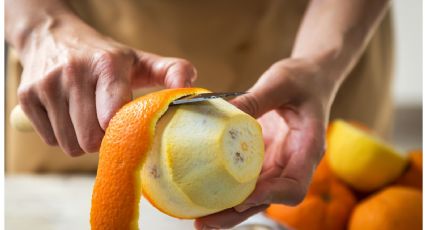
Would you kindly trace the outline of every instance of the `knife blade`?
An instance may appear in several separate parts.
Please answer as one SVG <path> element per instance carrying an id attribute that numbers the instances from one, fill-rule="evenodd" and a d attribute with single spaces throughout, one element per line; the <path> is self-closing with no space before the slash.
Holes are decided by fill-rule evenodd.
<path id="1" fill-rule="evenodd" d="M 248 92 L 220 92 L 218 93 L 204 93 L 196 95 L 192 95 L 178 99 L 174 101 L 170 104 L 171 106 L 178 105 L 188 104 L 200 102 L 213 99 L 222 98 L 226 99 L 234 97 L 244 94 Z"/>

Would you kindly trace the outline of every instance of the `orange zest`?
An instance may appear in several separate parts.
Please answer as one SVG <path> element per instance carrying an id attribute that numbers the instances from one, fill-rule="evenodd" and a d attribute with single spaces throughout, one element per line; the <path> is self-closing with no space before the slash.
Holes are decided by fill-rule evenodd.
<path id="1" fill-rule="evenodd" d="M 167 110 L 169 105 L 172 101 L 185 96 L 190 95 L 208 92 L 207 90 L 199 88 L 183 88 L 179 89 L 171 89 L 160 91 L 146 95 L 135 100 L 122 107 L 111 120 L 107 129 L 101 145 L 97 175 L 93 190 L 90 222 L 92 230 L 125 229 L 138 229 L 139 203 L 142 191 L 139 171 L 145 162 L 146 154 L 150 149 L 154 136 L 156 123 L 159 119 Z"/>

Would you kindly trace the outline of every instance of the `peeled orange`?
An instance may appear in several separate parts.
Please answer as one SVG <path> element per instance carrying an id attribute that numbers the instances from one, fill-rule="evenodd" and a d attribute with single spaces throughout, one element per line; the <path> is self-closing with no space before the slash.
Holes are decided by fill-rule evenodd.
<path id="1" fill-rule="evenodd" d="M 191 105 L 169 106 L 172 101 L 184 96 L 208 92 L 203 88 L 163 90 L 141 97 L 126 105 L 112 118 L 101 145 L 98 171 L 92 198 L 91 223 L 92 229 L 138 229 L 138 205 L 141 193 L 157 208 L 168 215 L 180 218 L 196 218 L 230 208 L 242 202 L 253 190 L 262 166 L 264 149 L 260 127 L 256 120 L 222 99 L 216 99 Z"/>

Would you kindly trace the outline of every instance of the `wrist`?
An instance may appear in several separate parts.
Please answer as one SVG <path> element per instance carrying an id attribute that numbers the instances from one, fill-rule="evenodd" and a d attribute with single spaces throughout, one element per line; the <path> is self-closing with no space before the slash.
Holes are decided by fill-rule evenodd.
<path id="1" fill-rule="evenodd" d="M 19 46 L 15 47 L 17 50 L 22 64 L 25 66 L 28 57 L 30 57 L 35 53 L 43 52 L 43 50 L 50 52 L 51 51 L 58 51 L 59 48 L 67 47 L 73 45 L 75 46 L 77 42 L 83 35 L 94 39 L 98 34 L 95 30 L 90 27 L 74 14 L 66 12 L 56 14 L 46 14 L 37 22 L 30 24 L 19 32 L 18 41 L 20 42 Z"/>
<path id="2" fill-rule="evenodd" d="M 293 52 L 291 56 L 295 59 L 300 59 L 304 60 L 310 64 L 314 69 L 315 75 L 319 77 L 321 92 L 325 98 L 329 98 L 328 99 L 331 104 L 346 75 L 346 70 L 344 62 L 343 54 L 341 46 L 335 43 L 335 45 L 331 45 L 324 47 L 319 51 L 307 53 L 305 50 L 299 50 L 302 52 Z"/>
<path id="3" fill-rule="evenodd" d="M 54 10 L 44 9 L 46 10 L 36 11 L 31 14 L 24 14 L 16 20 L 16 18 L 11 17 L 6 14 L 6 38 L 9 43 L 19 52 L 24 50 L 32 36 L 35 35 L 39 36 L 43 34 L 51 28 L 56 25 L 65 18 L 70 18 L 71 14 L 70 12 L 66 12 L 58 9 Z M 9 22 L 14 19 L 14 22 Z"/>
<path id="4" fill-rule="evenodd" d="M 337 33 L 325 41 L 320 40 L 313 43 L 306 40 L 305 36 L 299 36 L 296 41 L 293 48 L 291 55 L 292 58 L 297 58 L 306 59 L 311 61 L 321 68 L 325 75 L 329 80 L 336 82 L 341 82 L 344 78 L 344 73 L 347 66 L 347 57 L 346 52 L 348 47 L 343 34 Z"/>

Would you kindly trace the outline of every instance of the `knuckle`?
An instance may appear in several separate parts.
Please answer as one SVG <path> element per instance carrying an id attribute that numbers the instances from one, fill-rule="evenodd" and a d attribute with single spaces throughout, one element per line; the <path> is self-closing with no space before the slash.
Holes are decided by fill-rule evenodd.
<path id="1" fill-rule="evenodd" d="M 118 48 L 111 48 L 113 49 L 109 50 L 109 54 L 113 56 L 114 58 L 127 59 L 131 59 L 131 60 L 135 59 L 136 55 L 134 51 L 132 49 L 124 47 L 120 47 Z"/>
<path id="2" fill-rule="evenodd" d="M 101 51 L 96 55 L 97 57 L 97 62 L 101 65 L 109 66 L 113 64 L 115 60 L 115 55 L 111 52 L 105 51 Z"/>
<path id="3" fill-rule="evenodd" d="M 18 98 L 19 101 L 22 106 L 27 106 L 34 98 L 34 90 L 32 86 L 30 85 L 20 85 L 17 92 Z"/>
<path id="4" fill-rule="evenodd" d="M 112 70 L 115 63 L 115 57 L 112 53 L 105 51 L 101 51 L 96 54 L 94 58 L 95 62 L 96 70 L 97 68 L 98 72 L 102 73 L 106 71 L 108 72 Z"/>
<path id="5" fill-rule="evenodd" d="M 115 73 L 116 67 L 119 64 L 118 55 L 108 51 L 101 51 L 96 55 L 95 60 L 95 66 L 97 74 L 101 76 L 110 80 L 115 80 L 116 75 Z"/>
<path id="6" fill-rule="evenodd" d="M 65 82 L 66 85 L 70 86 L 74 86 L 80 83 L 82 79 L 81 79 L 83 75 L 80 70 L 80 65 L 76 62 L 72 61 L 68 61 L 63 67 L 62 72 L 62 78 Z"/>
<path id="7" fill-rule="evenodd" d="M 48 94 L 57 90 L 57 86 L 56 81 L 57 77 L 53 74 L 48 74 L 46 75 L 36 83 L 37 85 L 38 90 Z"/>
<path id="8" fill-rule="evenodd" d="M 172 66 L 176 67 L 185 74 L 189 75 L 193 75 L 196 71 L 193 65 L 188 61 L 184 59 L 176 59 L 172 64 Z"/>
<path id="9" fill-rule="evenodd" d="M 96 53 L 95 55 L 95 59 L 98 65 L 108 68 L 113 66 L 119 63 L 121 64 L 132 63 L 136 60 L 136 55 L 134 51 L 132 49 L 119 47 L 120 48 L 112 48 L 107 50 L 103 50 Z"/>

